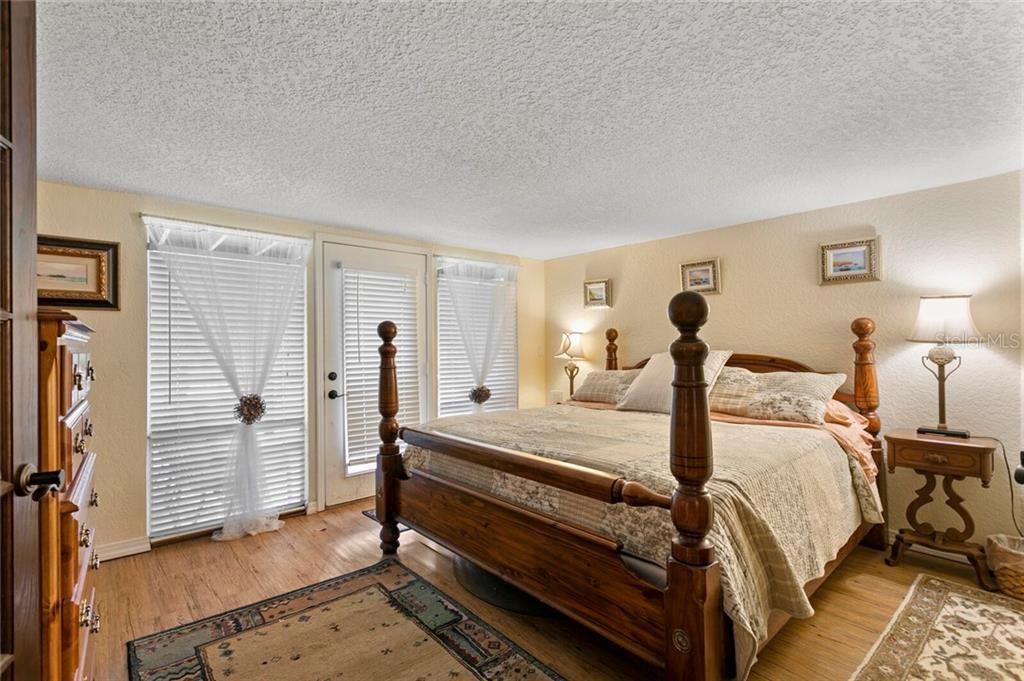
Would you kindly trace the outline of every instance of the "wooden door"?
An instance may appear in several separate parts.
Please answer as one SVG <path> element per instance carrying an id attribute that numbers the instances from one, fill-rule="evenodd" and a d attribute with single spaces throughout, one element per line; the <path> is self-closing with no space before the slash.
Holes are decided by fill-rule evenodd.
<path id="1" fill-rule="evenodd" d="M 35 261 L 36 239 L 35 10 L 32 2 L 0 0 L 0 665 L 2 681 L 36 681 L 40 676 L 39 504 L 30 497 L 14 494 L 14 475 L 23 464 L 36 464 L 38 459 L 37 348 Z"/>

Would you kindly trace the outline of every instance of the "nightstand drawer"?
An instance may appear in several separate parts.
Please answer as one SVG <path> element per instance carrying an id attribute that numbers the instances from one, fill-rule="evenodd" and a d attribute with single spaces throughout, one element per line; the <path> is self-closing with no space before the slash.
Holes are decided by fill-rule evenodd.
<path id="1" fill-rule="evenodd" d="M 893 457 L 894 465 L 943 474 L 981 477 L 983 473 L 982 468 L 982 458 L 975 455 L 956 451 L 942 451 L 938 449 L 908 444 L 904 444 L 893 448 L 889 455 Z"/>

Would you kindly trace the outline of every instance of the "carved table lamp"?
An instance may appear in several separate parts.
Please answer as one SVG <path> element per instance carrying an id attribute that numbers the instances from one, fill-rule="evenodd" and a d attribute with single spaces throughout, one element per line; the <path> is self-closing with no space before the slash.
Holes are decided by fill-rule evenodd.
<path id="1" fill-rule="evenodd" d="M 574 380 L 579 372 L 579 368 L 574 360 L 585 359 L 582 347 L 582 334 L 578 332 L 568 332 L 563 334 L 559 351 L 555 356 L 555 358 L 568 360 L 564 368 L 564 370 L 569 379 L 569 397 L 571 398 L 574 391 Z"/>
<path id="2" fill-rule="evenodd" d="M 948 344 L 967 342 L 978 337 L 979 333 L 972 319 L 970 308 L 971 295 L 953 295 L 949 296 L 922 296 L 914 330 L 908 340 L 936 344 L 922 359 L 922 364 L 938 379 L 938 396 L 939 422 L 936 427 L 921 427 L 916 431 L 920 434 L 932 434 L 968 438 L 969 431 L 950 429 L 946 423 L 945 384 L 948 377 L 960 367 L 961 359 Z M 929 362 L 935 365 L 936 369 L 929 367 Z M 947 371 L 949 365 L 953 366 Z"/>

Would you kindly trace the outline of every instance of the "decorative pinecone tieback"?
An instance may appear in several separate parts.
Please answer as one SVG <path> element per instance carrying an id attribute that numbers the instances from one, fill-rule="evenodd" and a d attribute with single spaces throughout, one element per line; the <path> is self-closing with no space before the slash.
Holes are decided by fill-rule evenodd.
<path id="1" fill-rule="evenodd" d="M 484 385 L 480 385 L 473 389 L 469 394 L 469 399 L 473 402 L 482 405 L 491 398 L 491 390 Z"/>
<path id="2" fill-rule="evenodd" d="M 244 424 L 251 425 L 259 421 L 264 416 L 266 409 L 266 403 L 260 395 L 254 393 L 241 395 L 238 402 L 234 408 L 234 414 L 235 418 Z"/>

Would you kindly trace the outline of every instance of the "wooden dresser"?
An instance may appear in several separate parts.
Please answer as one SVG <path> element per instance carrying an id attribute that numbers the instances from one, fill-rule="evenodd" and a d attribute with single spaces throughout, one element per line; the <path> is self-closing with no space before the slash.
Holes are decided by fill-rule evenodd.
<path id="1" fill-rule="evenodd" d="M 90 510 L 100 502 L 93 481 L 97 457 L 90 444 L 94 430 L 88 397 L 95 373 L 88 350 L 92 329 L 67 312 L 46 308 L 39 308 L 39 414 L 40 470 L 64 470 L 65 485 L 59 496 L 45 499 L 40 515 L 42 626 L 42 661 L 44 681 L 92 681 L 93 647 L 89 639 L 100 632 L 100 614 L 90 573 L 99 566 L 99 557 L 94 548 L 96 537 L 89 520 Z"/>

